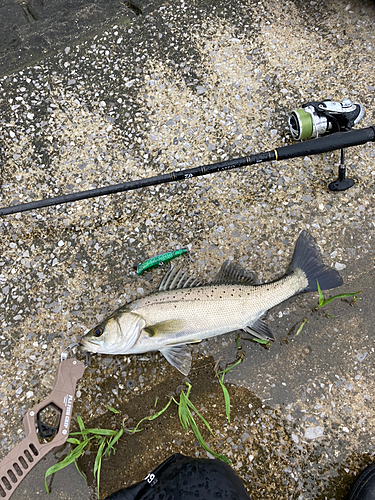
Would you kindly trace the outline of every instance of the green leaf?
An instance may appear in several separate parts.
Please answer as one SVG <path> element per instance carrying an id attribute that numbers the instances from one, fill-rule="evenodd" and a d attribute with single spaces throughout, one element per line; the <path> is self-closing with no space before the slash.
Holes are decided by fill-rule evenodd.
<path id="1" fill-rule="evenodd" d="M 324 299 L 323 293 L 322 292 L 320 288 L 318 280 L 317 281 L 317 285 L 319 296 L 319 303 L 317 307 L 320 308 L 325 306 L 332 302 L 334 300 L 340 298 L 354 297 L 354 298 L 361 293 L 362 293 L 362 290 L 361 290 L 357 292 L 351 292 L 347 293 L 339 294 L 328 299 Z"/>
<path id="2" fill-rule="evenodd" d="M 85 447 L 93 437 L 89 439 L 84 441 L 79 445 L 74 448 L 62 461 L 52 466 L 46 471 L 45 476 L 45 485 L 47 493 L 49 493 L 47 482 L 47 477 L 64 468 L 72 463 L 81 456 Z"/>
<path id="3" fill-rule="evenodd" d="M 244 356 L 242 354 L 239 359 L 236 360 L 233 364 L 226 368 L 218 372 L 220 374 L 226 374 L 242 362 Z M 259 339 L 252 339 L 255 340 L 261 340 Z"/>
<path id="4" fill-rule="evenodd" d="M 317 286 L 319 297 L 319 307 L 322 307 L 324 303 L 324 297 L 321 290 L 318 280 L 317 281 Z"/>
<path id="5" fill-rule="evenodd" d="M 192 429 L 198 441 L 203 448 L 204 449 L 213 456 L 218 459 L 224 462 L 225 463 L 229 464 L 231 463 L 229 459 L 226 456 L 218 454 L 211 450 L 206 444 L 203 439 L 195 421 L 193 417 L 189 411 L 189 422 Z"/>
<path id="6" fill-rule="evenodd" d="M 340 294 L 325 300 L 323 304 L 319 307 L 323 307 L 328 304 L 334 300 L 338 298 L 341 298 L 354 297 L 362 292 L 362 290 L 359 290 L 361 291 L 350 293 L 346 293 Z"/>
<path id="7" fill-rule="evenodd" d="M 302 330 L 304 326 L 307 322 L 308 321 L 307 318 L 304 318 L 295 335 L 296 336 L 300 335 L 299 334 Z"/>
<path id="8" fill-rule="evenodd" d="M 104 455 L 105 455 L 109 457 L 112 449 L 114 455 L 116 452 L 114 445 L 116 444 L 123 434 L 125 429 L 123 428 L 121 429 L 120 429 L 116 435 L 109 439 L 107 443 L 107 447 L 104 453 Z"/>
<path id="9" fill-rule="evenodd" d="M 146 421 L 151 421 L 157 418 L 163 413 L 167 410 L 170 405 L 172 401 L 172 399 L 170 399 L 165 407 L 158 412 L 153 415 L 152 415 L 145 417 L 139 421 L 133 431 L 135 433 L 142 422 Z"/>
<path id="10" fill-rule="evenodd" d="M 103 450 L 106 441 L 106 437 L 104 436 L 100 439 L 99 443 L 99 447 L 97 452 L 96 457 L 94 464 L 94 467 L 93 472 L 95 478 L 96 476 L 99 465 L 101 461 Z"/>
<path id="11" fill-rule="evenodd" d="M 117 434 L 110 439 L 108 443 L 109 446 L 112 447 L 116 444 L 123 434 L 124 430 L 125 429 L 120 429 Z"/>
<path id="12" fill-rule="evenodd" d="M 238 348 L 239 350 L 243 348 L 242 347 L 239 342 L 240 336 L 240 335 L 239 333 L 236 339 L 237 350 Z"/>
<path id="13" fill-rule="evenodd" d="M 185 395 L 182 390 L 180 396 L 180 403 L 178 403 L 178 411 L 179 417 L 181 424 L 185 430 L 188 430 L 188 420 L 187 416 L 188 410 L 187 405 L 185 399 Z"/>
<path id="14" fill-rule="evenodd" d="M 188 388 L 186 395 L 187 400 L 188 399 L 192 388 L 192 385 L 187 382 L 185 382 Z"/>
<path id="15" fill-rule="evenodd" d="M 212 435 L 214 435 L 214 434 L 210 426 L 203 416 L 202 416 L 190 400 L 186 397 L 186 402 L 187 404 L 196 414 L 203 422 L 206 426 Z M 189 414 L 191 415 L 189 410 L 188 418 L 189 418 Z"/>
<path id="16" fill-rule="evenodd" d="M 107 404 L 107 409 L 114 413 L 115 414 L 119 414 L 120 412 L 114 408 L 108 405 Z"/>
<path id="17" fill-rule="evenodd" d="M 251 339 L 251 340 L 260 344 L 267 345 L 271 345 L 269 341 L 264 339 L 254 338 Z"/>
<path id="18" fill-rule="evenodd" d="M 68 443 L 77 445 L 81 444 L 81 441 L 77 440 L 79 439 L 73 438 L 67 438 L 67 441 Z"/>
<path id="19" fill-rule="evenodd" d="M 81 431 L 85 429 L 85 427 L 82 419 L 81 416 L 78 415 L 77 418 L 77 422 Z"/>
<path id="20" fill-rule="evenodd" d="M 79 468 L 76 460 L 74 460 L 74 463 L 76 468 L 78 472 L 82 477 L 86 482 L 86 478 L 85 475 L 81 472 Z"/>
<path id="21" fill-rule="evenodd" d="M 229 393 L 226 387 L 223 382 L 224 376 L 224 374 L 222 378 L 223 379 L 218 379 L 220 384 L 223 391 L 225 403 L 226 414 L 228 422 L 230 422 L 230 398 Z"/>
<path id="22" fill-rule="evenodd" d="M 101 438 L 99 448 L 96 457 L 94 465 L 94 478 L 96 475 L 97 479 L 97 487 L 98 499 L 100 499 L 100 474 L 102 461 L 103 451 L 106 441 L 106 437 L 102 437 L 104 438 Z"/>
<path id="23" fill-rule="evenodd" d="M 70 433 L 71 436 L 76 435 L 82 435 L 82 436 L 90 434 L 98 435 L 103 436 L 109 436 L 114 435 L 119 431 L 108 429 L 102 429 L 93 428 L 89 429 L 83 429 L 82 431 L 78 432 L 74 432 Z"/>

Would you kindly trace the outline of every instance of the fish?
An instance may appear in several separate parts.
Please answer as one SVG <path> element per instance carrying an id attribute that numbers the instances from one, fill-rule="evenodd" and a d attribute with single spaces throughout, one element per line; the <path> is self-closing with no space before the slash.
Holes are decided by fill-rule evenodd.
<path id="1" fill-rule="evenodd" d="M 342 286 L 343 281 L 338 271 L 328 266 L 324 263 L 318 247 L 313 237 L 305 231 L 301 231 L 297 240 L 290 265 L 285 275 L 279 279 L 258 285 L 253 276 L 236 263 L 224 262 L 215 278 L 210 283 L 202 284 L 192 277 L 188 277 L 181 268 L 171 267 L 162 280 L 158 290 L 148 295 L 121 306 L 108 317 L 84 335 L 80 342 L 82 349 L 88 352 L 117 355 L 129 355 L 157 351 L 163 354 L 167 361 L 185 376 L 190 372 L 192 361 L 190 344 L 238 330 L 242 330 L 264 340 L 275 340 L 275 335 L 263 319 L 268 310 L 299 293 L 317 291 L 317 281 L 322 291 Z"/>

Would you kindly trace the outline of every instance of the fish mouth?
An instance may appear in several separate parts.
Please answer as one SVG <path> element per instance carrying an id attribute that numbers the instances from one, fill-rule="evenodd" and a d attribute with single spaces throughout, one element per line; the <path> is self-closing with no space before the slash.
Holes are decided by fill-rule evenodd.
<path id="1" fill-rule="evenodd" d="M 96 343 L 86 339 L 82 338 L 80 341 L 80 348 L 85 352 L 94 352 L 94 353 L 98 352 L 99 348 L 99 347 Z"/>

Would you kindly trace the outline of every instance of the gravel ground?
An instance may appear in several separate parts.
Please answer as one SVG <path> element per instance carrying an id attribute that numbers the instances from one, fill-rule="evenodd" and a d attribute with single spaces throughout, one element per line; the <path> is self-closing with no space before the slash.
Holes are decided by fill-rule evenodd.
<path id="1" fill-rule="evenodd" d="M 204 281 L 213 277 L 224 260 L 233 259 L 256 274 L 261 282 L 278 278 L 287 268 L 299 230 L 306 229 L 316 238 L 327 263 L 341 272 L 345 283 L 338 293 L 362 290 L 363 300 L 351 307 L 345 302 L 332 303 L 329 317 L 312 310 L 317 301 L 317 293 L 296 297 L 272 311 L 267 318 L 278 339 L 269 350 L 243 339 L 246 360 L 228 375 L 235 418 L 228 425 L 212 367 L 236 359 L 236 334 L 205 342 L 194 350 L 193 391 L 205 416 L 219 432 L 209 443 L 228 455 L 254 498 L 308 499 L 341 498 L 351 478 L 373 457 L 374 325 L 374 145 L 368 144 L 347 151 L 348 176 L 356 178 L 356 186 L 342 193 L 329 192 L 326 185 L 337 177 L 338 153 L 264 164 L 157 187 L 5 217 L 1 222 L 0 317 L 1 327 L 0 403 L 1 457 L 24 436 L 20 418 L 51 389 L 61 350 L 119 305 L 154 290 L 164 271 L 158 269 L 138 278 L 133 267 L 147 257 L 186 246 L 194 262 L 185 259 L 190 272 Z M 373 2 L 241 2 L 213 0 L 160 5 L 130 22 L 119 19 L 99 34 L 67 44 L 55 55 L 0 78 L 1 206 L 6 206 L 239 157 L 292 143 L 286 120 L 291 111 L 312 100 L 353 98 L 368 110 L 361 126 L 374 124 L 375 11 Z M 158 353 L 128 357 L 95 356 L 78 387 L 75 413 L 103 428 L 112 421 L 106 405 L 111 405 L 135 420 L 149 413 L 156 395 L 163 401 L 185 381 Z M 160 426 L 124 442 L 121 454 L 127 465 L 104 486 L 106 494 L 143 476 L 169 454 L 179 451 L 206 456 L 191 434 L 182 433 L 175 414 L 170 413 Z M 22 490 L 24 483 L 14 497 L 35 498 L 35 490 Z M 309 320 L 297 338 L 294 333 L 305 317 Z M 117 470 L 111 458 L 106 465 L 112 472 Z M 90 476 L 89 460 L 84 471 Z M 37 486 L 42 497 L 43 484 Z"/>

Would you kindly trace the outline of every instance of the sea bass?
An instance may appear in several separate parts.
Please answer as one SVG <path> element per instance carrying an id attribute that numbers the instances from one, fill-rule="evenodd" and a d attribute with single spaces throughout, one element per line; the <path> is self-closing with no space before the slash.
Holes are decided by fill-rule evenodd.
<path id="1" fill-rule="evenodd" d="M 331 289 L 342 285 L 343 281 L 338 272 L 324 264 L 318 248 L 312 236 L 302 230 L 296 243 L 291 263 L 287 272 L 282 278 L 272 282 L 256 285 L 253 279 L 236 264 L 224 263 L 215 279 L 211 283 L 202 285 L 192 282 L 182 271 L 172 267 L 165 276 L 161 283 L 158 291 L 122 306 L 84 336 L 81 341 L 83 348 L 89 352 L 111 354 L 137 354 L 153 351 L 160 351 L 169 362 L 186 376 L 191 369 L 191 354 L 188 344 L 195 343 L 211 337 L 241 329 L 261 339 L 274 340 L 274 335 L 262 318 L 268 310 L 296 294 L 303 292 L 317 291 L 317 280 L 322 290 Z"/>

